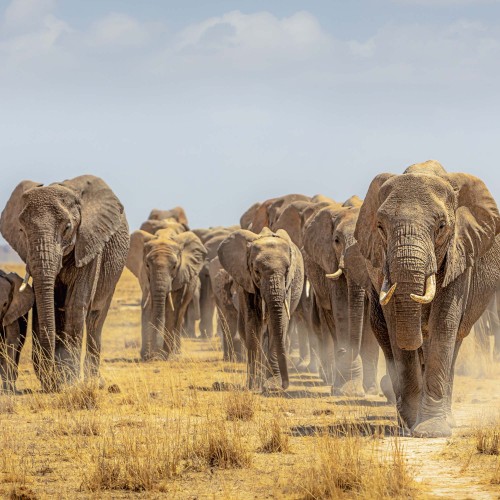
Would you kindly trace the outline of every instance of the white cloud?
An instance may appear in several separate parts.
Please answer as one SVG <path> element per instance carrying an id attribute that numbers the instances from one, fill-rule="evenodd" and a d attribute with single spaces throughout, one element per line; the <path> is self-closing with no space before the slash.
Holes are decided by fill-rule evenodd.
<path id="1" fill-rule="evenodd" d="M 151 40 L 151 28 L 154 26 L 141 23 L 132 17 L 122 13 L 111 13 L 106 16 L 94 22 L 90 27 L 87 38 L 88 43 L 93 46 L 98 47 L 116 46 L 123 47 L 140 47 L 145 45 Z"/>
<path id="2" fill-rule="evenodd" d="M 3 28 L 9 31 L 33 26 L 38 24 L 41 18 L 42 18 L 53 10 L 57 0 L 12 0 L 5 10 L 3 21 Z"/>
<path id="3" fill-rule="evenodd" d="M 316 18 L 308 12 L 302 11 L 281 19 L 268 12 L 260 12 L 252 14 L 244 14 L 238 11 L 233 11 L 218 17 L 210 18 L 202 22 L 188 26 L 178 36 L 175 50 L 186 56 L 215 59 L 241 69 L 264 69 L 278 62 L 305 60 L 318 56 L 331 48 L 332 40 L 328 34 L 324 32 Z"/>

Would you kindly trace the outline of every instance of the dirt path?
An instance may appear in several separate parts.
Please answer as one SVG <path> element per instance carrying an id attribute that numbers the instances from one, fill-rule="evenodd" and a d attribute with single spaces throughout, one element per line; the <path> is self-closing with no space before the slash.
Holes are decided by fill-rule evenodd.
<path id="1" fill-rule="evenodd" d="M 409 465 L 414 474 L 417 481 L 422 484 L 424 490 L 428 492 L 430 498 L 471 499 L 478 500 L 500 498 L 500 487 L 486 484 L 481 484 L 480 479 L 476 477 L 472 471 L 463 470 L 465 463 L 459 460 L 447 457 L 443 452 L 448 445 L 448 438 L 430 439 L 399 438 Z M 469 403 L 455 404 L 454 413 L 458 426 L 453 433 L 463 433 L 477 424 L 480 413 L 484 415 L 498 411 L 498 404 L 481 405 Z M 386 445 L 388 449 L 391 445 L 390 441 Z"/>

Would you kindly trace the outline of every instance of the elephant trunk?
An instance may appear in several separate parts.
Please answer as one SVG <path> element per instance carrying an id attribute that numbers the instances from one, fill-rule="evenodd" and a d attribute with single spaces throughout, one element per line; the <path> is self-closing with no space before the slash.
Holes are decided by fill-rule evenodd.
<path id="1" fill-rule="evenodd" d="M 148 349 L 145 351 L 152 355 L 157 354 L 163 344 L 172 347 L 168 352 L 173 350 L 173 344 L 170 337 L 172 333 L 166 331 L 166 315 L 167 301 L 169 298 L 171 285 L 168 281 L 158 277 L 152 280 L 151 287 L 152 313 L 152 327 L 151 334 L 148 339 Z M 168 307 L 171 308 L 170 301 Z"/>
<path id="2" fill-rule="evenodd" d="M 270 354 L 272 359 L 277 360 L 278 367 L 282 382 L 282 388 L 287 389 L 289 385 L 289 379 L 286 356 L 285 343 L 289 322 L 288 316 L 286 310 L 285 300 L 287 300 L 285 288 L 285 281 L 284 276 L 277 275 L 269 280 L 264 296 L 268 310 L 269 318 Z"/>
<path id="3" fill-rule="evenodd" d="M 422 305 L 411 297 L 416 295 L 420 296 L 424 294 L 425 284 L 428 273 L 429 253 L 425 251 L 425 247 L 413 243 L 398 246 L 393 253 L 393 257 L 389 262 L 389 269 L 391 281 L 398 284 L 393 297 L 394 304 L 396 331 L 396 340 L 398 347 L 404 350 L 416 350 L 422 345 L 423 339 L 421 325 L 421 313 Z"/>
<path id="4" fill-rule="evenodd" d="M 49 244 L 44 240 L 37 240 L 35 244 L 30 246 L 29 261 L 29 267 L 32 271 L 34 288 L 38 314 L 38 338 L 34 339 L 34 348 L 39 358 L 39 376 L 43 389 L 49 391 L 56 388 L 55 372 L 55 348 L 56 332 L 54 287 L 56 276 L 59 270 L 62 254 L 57 252 L 54 244 Z"/>

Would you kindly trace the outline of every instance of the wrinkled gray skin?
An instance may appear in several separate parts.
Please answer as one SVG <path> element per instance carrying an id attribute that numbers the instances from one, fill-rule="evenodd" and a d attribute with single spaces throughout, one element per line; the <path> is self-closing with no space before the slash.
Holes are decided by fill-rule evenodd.
<path id="1" fill-rule="evenodd" d="M 79 377 L 84 324 L 87 328 L 85 376 L 96 377 L 99 371 L 102 327 L 107 314 L 114 290 L 125 263 L 129 245 L 127 222 L 122 204 L 102 179 L 88 174 L 70 180 L 45 186 L 29 181 L 23 181 L 15 188 L 1 216 L 0 227 L 2 234 L 25 262 L 27 271 L 32 275 L 35 295 L 33 327 L 33 359 L 35 371 L 45 391 L 56 390 L 63 380 L 72 381 Z"/>
<path id="2" fill-rule="evenodd" d="M 223 356 L 224 361 L 234 361 L 243 362 L 245 358 L 244 346 L 238 333 L 238 307 L 237 286 L 229 273 L 221 266 L 218 256 L 209 261 L 209 272 L 212 290 L 215 298 L 219 320 L 222 332 Z"/>
<path id="3" fill-rule="evenodd" d="M 218 256 L 221 264 L 239 286 L 238 294 L 240 333 L 244 338 L 248 356 L 248 384 L 251 389 L 262 389 L 264 376 L 263 341 L 263 332 L 267 325 L 269 332 L 269 363 L 274 375 L 280 376 L 282 388 L 286 389 L 289 384 L 285 347 L 289 324 L 288 312 L 292 315 L 299 302 L 303 286 L 304 274 L 302 256 L 285 231 L 281 230 L 274 233 L 266 227 L 258 234 L 245 230 L 235 231 L 222 242 L 218 250 Z"/>
<path id="4" fill-rule="evenodd" d="M 368 320 L 368 299 L 365 291 L 369 283 L 368 275 L 361 255 L 354 237 L 354 232 L 359 213 L 361 202 L 358 197 L 352 197 L 344 205 L 330 204 L 320 210 L 307 221 L 304 230 L 304 257 L 306 272 L 323 313 L 334 343 L 335 375 L 332 393 L 340 395 L 364 396 L 365 392 L 375 395 L 378 391 L 376 378 L 379 349 Z"/>
<path id="5" fill-rule="evenodd" d="M 462 340 L 484 311 L 496 288 L 500 275 L 500 217 L 495 201 L 482 181 L 471 175 L 446 172 L 438 162 L 430 161 L 409 167 L 402 175 L 380 174 L 372 181 L 360 212 L 354 236 L 366 261 L 372 285 L 370 307 L 372 327 L 384 354 L 393 385 L 401 424 L 418 437 L 436 437 L 449 436 L 454 422 L 451 411 L 454 366 Z M 434 297 L 431 278 L 434 274 L 437 282 Z"/>
<path id="6" fill-rule="evenodd" d="M 130 237 L 130 250 L 127 261 L 127 266 L 138 279 L 142 290 L 142 332 L 141 358 L 146 361 L 157 358 L 168 359 L 171 353 L 180 351 L 180 332 L 187 308 L 192 299 L 199 281 L 198 276 L 206 254 L 206 250 L 197 236 L 190 231 L 179 230 L 173 227 L 157 231 L 155 235 L 140 230 L 134 231 Z"/>
<path id="7" fill-rule="evenodd" d="M 27 331 L 28 313 L 32 307 L 34 302 L 34 294 L 29 284 L 21 293 L 20 288 L 23 280 L 15 273 L 6 273 L 0 270 L 0 379 L 2 383 L 1 390 L 3 391 L 16 393 L 16 383 L 18 376 L 18 367 L 21 353 L 25 340 Z"/>

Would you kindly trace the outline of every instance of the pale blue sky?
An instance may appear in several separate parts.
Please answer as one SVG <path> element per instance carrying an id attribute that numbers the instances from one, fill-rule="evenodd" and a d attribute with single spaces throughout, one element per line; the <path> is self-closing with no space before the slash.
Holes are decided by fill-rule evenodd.
<path id="1" fill-rule="evenodd" d="M 24 177 L 46 183 L 86 173 L 100 175 L 111 185 L 126 207 L 131 228 L 136 229 L 152 207 L 185 206 L 192 227 L 235 223 L 251 203 L 288 192 L 321 193 L 342 200 L 355 193 L 363 197 L 370 180 L 381 171 L 401 172 L 409 164 L 435 157 L 450 171 L 467 171 L 483 178 L 496 198 L 500 200 L 500 1 L 491 0 L 389 0 L 257 1 L 16 0 L 0 2 L 0 143 L 1 159 L 0 206 L 4 205 L 14 186 Z"/>

